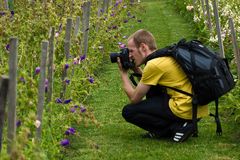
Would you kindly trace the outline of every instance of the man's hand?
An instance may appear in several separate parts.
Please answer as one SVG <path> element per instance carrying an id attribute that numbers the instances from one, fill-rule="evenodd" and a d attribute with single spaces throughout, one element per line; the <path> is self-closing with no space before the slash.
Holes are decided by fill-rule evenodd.
<path id="1" fill-rule="evenodd" d="M 135 67 L 131 69 L 134 73 L 142 74 L 142 69 L 140 67 L 136 67 L 135 65 Z"/>
<path id="2" fill-rule="evenodd" d="M 129 80 L 128 75 L 128 70 L 123 69 L 120 60 L 119 56 L 118 59 L 118 61 L 117 59 L 119 70 L 120 72 L 123 85 L 123 88 L 129 99 L 131 103 L 137 103 L 141 101 L 144 96 L 145 96 L 148 91 L 150 87 L 151 86 L 147 85 L 141 83 L 140 82 L 136 88 L 133 88 L 132 84 Z M 142 73 L 141 68 L 139 67 L 135 67 L 136 74 L 137 73 Z"/>
<path id="3" fill-rule="evenodd" d="M 117 61 L 120 73 L 122 74 L 120 75 L 124 74 L 125 75 L 126 73 L 126 76 L 128 72 L 129 71 L 123 68 L 119 57 L 117 57 Z"/>

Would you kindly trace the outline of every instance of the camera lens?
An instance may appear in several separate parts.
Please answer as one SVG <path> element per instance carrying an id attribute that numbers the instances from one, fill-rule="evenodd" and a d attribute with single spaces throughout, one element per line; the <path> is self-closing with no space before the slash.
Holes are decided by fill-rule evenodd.
<path id="1" fill-rule="evenodd" d="M 117 57 L 120 57 L 120 54 L 118 53 L 112 53 L 111 52 L 110 57 L 112 63 L 116 63 L 117 61 Z"/>

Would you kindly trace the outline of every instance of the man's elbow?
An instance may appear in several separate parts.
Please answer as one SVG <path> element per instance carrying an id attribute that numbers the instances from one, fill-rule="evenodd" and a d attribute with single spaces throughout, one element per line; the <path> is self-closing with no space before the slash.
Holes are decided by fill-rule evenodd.
<path id="1" fill-rule="evenodd" d="M 130 102 L 133 104 L 135 104 L 141 101 L 141 99 L 131 98 L 130 97 Z"/>

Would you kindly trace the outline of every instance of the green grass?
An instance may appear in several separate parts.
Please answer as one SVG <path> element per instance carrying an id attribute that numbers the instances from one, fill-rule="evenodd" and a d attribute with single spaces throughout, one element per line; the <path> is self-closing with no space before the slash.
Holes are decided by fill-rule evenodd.
<path id="1" fill-rule="evenodd" d="M 212 118 L 208 117 L 202 120 L 199 124 L 199 137 L 190 139 L 184 143 L 178 144 L 172 142 L 168 140 L 160 140 L 142 139 L 141 136 L 145 131 L 137 127 L 126 122 L 121 115 L 121 111 L 124 105 L 128 103 L 128 99 L 121 88 L 121 83 L 117 65 L 115 64 L 110 64 L 108 58 L 104 64 L 98 72 L 98 76 L 100 81 L 99 86 L 93 91 L 91 96 L 87 100 L 88 106 L 93 109 L 96 118 L 101 126 L 90 125 L 86 127 L 75 126 L 80 133 L 79 137 L 72 137 L 71 141 L 71 145 L 65 152 L 64 160 L 98 160 L 102 159 L 111 160 L 236 160 L 240 159 L 240 135 L 236 131 L 237 124 L 229 119 L 222 119 L 223 135 L 219 137 L 215 135 L 215 124 Z M 144 1 L 145 13 L 141 15 L 142 22 L 130 29 L 126 29 L 130 34 L 138 29 L 144 28 L 152 32 L 155 36 L 159 47 L 162 47 L 178 40 L 183 37 L 192 38 L 194 37 L 193 29 L 174 9 L 169 0 L 150 0 Z"/>

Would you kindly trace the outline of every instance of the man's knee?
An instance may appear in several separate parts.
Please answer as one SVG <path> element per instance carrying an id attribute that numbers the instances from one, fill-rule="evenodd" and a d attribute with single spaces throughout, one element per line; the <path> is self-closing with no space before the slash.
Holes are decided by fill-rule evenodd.
<path id="1" fill-rule="evenodd" d="M 131 104 L 129 104 L 123 107 L 125 108 L 122 109 L 122 113 L 123 119 L 124 117 L 127 122 L 130 118 L 131 120 L 132 115 L 133 115 L 131 107 Z"/>

